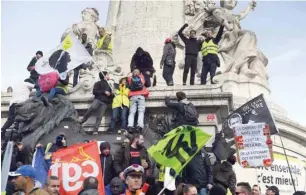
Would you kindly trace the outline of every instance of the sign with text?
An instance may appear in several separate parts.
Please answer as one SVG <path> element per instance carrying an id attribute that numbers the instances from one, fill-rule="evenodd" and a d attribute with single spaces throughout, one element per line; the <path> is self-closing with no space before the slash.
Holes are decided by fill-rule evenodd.
<path id="1" fill-rule="evenodd" d="M 263 123 L 252 123 L 254 124 L 241 125 L 234 127 L 234 136 L 239 164 L 243 167 L 247 168 L 252 167 L 262 167 L 271 166 L 272 162 L 273 162 L 272 143 L 270 136 L 269 126 Z"/>
<path id="2" fill-rule="evenodd" d="M 152 146 L 148 149 L 148 153 L 161 165 L 172 168 L 176 173 L 177 176 L 180 172 L 188 163 L 200 150 L 209 140 L 211 136 L 203 131 L 199 128 L 191 126 L 186 125 L 180 126 L 174 129 L 169 132 L 156 144 Z"/>
<path id="3" fill-rule="evenodd" d="M 78 194 L 81 190 L 83 185 L 83 181 L 88 177 L 92 176 L 98 179 L 99 185 L 98 189 L 100 195 L 104 195 L 104 184 L 102 178 L 102 172 L 99 151 L 97 147 L 97 142 L 91 142 L 83 144 L 78 144 L 59 150 L 56 152 L 52 153 L 52 165 L 49 171 L 49 175 L 57 176 L 61 180 L 60 193 L 62 195 L 74 195 Z"/>
<path id="4" fill-rule="evenodd" d="M 288 156 L 289 166 L 286 161 L 285 155 L 277 153 L 274 153 L 274 160 L 273 164 L 269 167 L 262 167 L 256 168 L 257 177 L 257 181 L 261 188 L 265 190 L 265 186 L 270 186 L 274 185 L 278 187 L 280 191 L 280 194 L 285 195 L 290 195 L 294 193 L 293 188 L 293 183 L 295 184 L 296 190 L 301 191 L 306 191 L 306 165 L 305 161 L 299 160 L 299 159 Z M 293 181 L 290 175 L 289 169 L 290 169 L 293 177 Z"/>
<path id="5" fill-rule="evenodd" d="M 234 127 L 240 125 L 245 124 L 260 123 L 264 123 L 269 125 L 271 135 L 279 133 L 275 125 L 273 118 L 262 94 L 249 101 L 237 109 L 231 114 L 226 119 L 223 124 L 223 131 L 226 137 L 231 138 L 233 137 L 233 131 Z"/>

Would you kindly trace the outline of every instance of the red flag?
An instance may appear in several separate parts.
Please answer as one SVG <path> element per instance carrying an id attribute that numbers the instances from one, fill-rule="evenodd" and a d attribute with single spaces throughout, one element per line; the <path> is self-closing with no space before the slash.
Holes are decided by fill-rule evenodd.
<path id="1" fill-rule="evenodd" d="M 97 142 L 91 142 L 87 143 L 77 144 L 57 151 L 52 154 L 52 165 L 49 171 L 49 175 L 58 176 L 61 182 L 60 191 L 59 193 L 62 195 L 77 195 L 81 190 L 83 186 L 83 182 L 87 177 L 92 176 L 98 179 L 99 185 L 98 189 L 99 191 L 99 195 L 105 195 L 104 188 L 100 158 L 98 149 Z"/>

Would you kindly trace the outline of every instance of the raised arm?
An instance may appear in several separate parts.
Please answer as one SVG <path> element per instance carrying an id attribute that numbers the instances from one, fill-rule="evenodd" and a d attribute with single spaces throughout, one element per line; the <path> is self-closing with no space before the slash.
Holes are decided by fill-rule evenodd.
<path id="1" fill-rule="evenodd" d="M 216 37 L 215 37 L 213 41 L 214 41 L 215 44 L 218 44 L 220 41 L 221 40 L 224 29 L 224 26 L 222 26 L 224 25 L 220 26 L 219 30 Z"/>
<path id="2" fill-rule="evenodd" d="M 186 44 L 186 42 L 187 38 L 185 37 L 183 33 L 184 29 L 188 27 L 188 26 L 187 22 L 186 25 L 185 23 L 183 27 L 181 27 L 181 28 L 178 32 L 178 34 L 184 43 Z"/>
<path id="3" fill-rule="evenodd" d="M 253 11 L 256 6 L 256 1 L 254 0 L 252 0 L 246 9 L 242 10 L 239 15 L 239 20 L 241 20 L 245 18 L 252 9 Z"/>

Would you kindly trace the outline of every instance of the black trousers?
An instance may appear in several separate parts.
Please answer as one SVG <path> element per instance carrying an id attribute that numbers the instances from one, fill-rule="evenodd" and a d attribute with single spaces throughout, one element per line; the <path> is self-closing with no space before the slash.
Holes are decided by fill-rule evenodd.
<path id="1" fill-rule="evenodd" d="M 174 64 L 173 66 L 170 66 L 165 64 L 163 68 L 163 77 L 165 80 L 168 86 L 171 85 L 173 85 L 173 75 L 175 68 Z"/>
<path id="2" fill-rule="evenodd" d="M 98 131 L 99 128 L 101 123 L 102 118 L 107 108 L 107 104 L 104 103 L 97 99 L 94 99 L 94 100 L 91 106 L 86 112 L 83 117 L 82 122 L 83 122 L 87 121 L 90 116 L 91 116 L 92 112 L 96 111 L 97 113 L 96 122 L 94 126 L 94 131 Z"/>
<path id="3" fill-rule="evenodd" d="M 189 72 L 189 69 L 191 69 L 190 78 L 190 85 L 194 85 L 195 75 L 197 67 L 197 55 L 186 55 L 185 59 L 185 63 L 183 75 L 183 84 L 186 84 L 187 77 Z"/>
<path id="4" fill-rule="evenodd" d="M 213 78 L 215 75 L 217 67 L 217 62 L 207 62 L 203 61 L 203 64 L 201 76 L 201 84 L 206 85 L 207 78 L 207 74 L 210 73 L 211 84 L 214 84 L 213 79 Z"/>

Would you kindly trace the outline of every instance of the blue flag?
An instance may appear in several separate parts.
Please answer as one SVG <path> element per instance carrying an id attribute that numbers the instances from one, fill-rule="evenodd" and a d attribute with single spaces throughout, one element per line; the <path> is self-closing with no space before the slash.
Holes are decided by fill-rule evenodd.
<path id="1" fill-rule="evenodd" d="M 47 180 L 48 174 L 48 173 L 50 166 L 48 162 L 48 161 L 45 160 L 44 157 L 45 156 L 44 151 L 42 147 L 38 147 L 35 152 L 34 155 L 33 162 L 32 160 L 32 165 L 36 171 L 36 180 L 40 182 L 42 184 L 42 188 L 44 186 Z"/>

